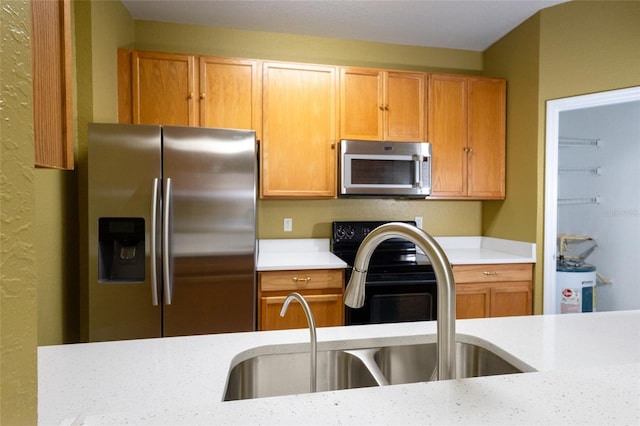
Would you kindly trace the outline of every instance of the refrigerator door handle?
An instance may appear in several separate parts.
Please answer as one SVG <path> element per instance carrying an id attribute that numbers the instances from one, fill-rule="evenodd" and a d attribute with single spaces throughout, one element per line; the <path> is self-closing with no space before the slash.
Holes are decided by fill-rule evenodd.
<path id="1" fill-rule="evenodd" d="M 170 271 L 170 254 L 169 250 L 170 244 L 169 224 L 171 200 L 171 178 L 167 178 L 166 182 L 163 224 L 163 259 L 164 281 L 164 296 L 166 305 L 170 305 L 172 301 L 172 287 Z"/>
<path id="2" fill-rule="evenodd" d="M 151 235 L 150 242 L 151 246 L 150 255 L 151 283 L 151 288 L 152 302 L 153 306 L 158 306 L 159 302 L 158 297 L 157 263 L 156 236 L 157 238 L 157 219 L 158 197 L 159 178 L 154 178 L 152 188 L 151 224 Z"/>

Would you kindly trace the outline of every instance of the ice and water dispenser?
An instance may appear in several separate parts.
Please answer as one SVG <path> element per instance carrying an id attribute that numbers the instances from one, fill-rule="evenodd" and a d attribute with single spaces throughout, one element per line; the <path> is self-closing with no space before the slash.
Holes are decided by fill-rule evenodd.
<path id="1" fill-rule="evenodd" d="M 145 278 L 145 230 L 143 218 L 99 218 L 99 230 L 98 241 L 99 245 L 98 256 L 98 267 L 99 283 L 143 282 Z"/>

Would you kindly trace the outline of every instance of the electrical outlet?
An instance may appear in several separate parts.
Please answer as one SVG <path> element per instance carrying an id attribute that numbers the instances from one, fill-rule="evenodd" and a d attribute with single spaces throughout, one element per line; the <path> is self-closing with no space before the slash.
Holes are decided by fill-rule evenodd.
<path id="1" fill-rule="evenodd" d="M 416 216 L 414 219 L 418 228 L 422 229 L 423 225 L 423 217 L 421 216 Z"/>
<path id="2" fill-rule="evenodd" d="M 283 224 L 283 228 L 284 232 L 292 232 L 292 218 L 284 218 Z"/>

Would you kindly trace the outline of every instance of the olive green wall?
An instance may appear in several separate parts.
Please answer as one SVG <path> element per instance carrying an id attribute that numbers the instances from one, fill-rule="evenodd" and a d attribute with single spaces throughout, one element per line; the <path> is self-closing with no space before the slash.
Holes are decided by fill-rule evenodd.
<path id="1" fill-rule="evenodd" d="M 331 221 L 339 220 L 412 220 L 417 216 L 423 216 L 423 228 L 433 235 L 441 236 L 462 235 L 479 235 L 481 223 L 481 202 L 457 202 L 410 200 L 369 200 L 339 199 L 337 200 L 293 201 L 260 201 L 258 207 L 258 230 L 260 238 L 329 238 L 331 234 Z M 283 232 L 283 221 L 284 217 L 293 218 L 293 232 Z"/>
<path id="2" fill-rule="evenodd" d="M 409 46 L 349 40 L 230 29 L 191 25 L 175 24 L 150 21 L 135 21 L 135 45 L 137 49 L 236 57 L 340 65 L 364 66 L 399 69 L 444 71 L 478 73 L 482 70 L 482 56 L 480 52 L 462 50 Z"/>
<path id="3" fill-rule="evenodd" d="M 405 46 L 357 41 L 227 29 L 146 21 L 135 21 L 135 48 L 142 50 L 167 51 L 211 55 L 341 65 L 364 66 L 396 69 L 442 71 L 472 74 L 479 74 L 482 69 L 482 56 L 481 52 L 435 48 Z M 259 200 L 258 205 L 258 238 L 328 238 L 331 234 L 331 224 L 332 220 L 379 219 L 385 220 L 396 219 L 410 220 L 417 216 L 424 217 L 424 229 L 436 235 L 476 235 L 480 234 L 481 203 L 476 201 L 422 201 L 377 200 L 327 200 L 303 201 Z M 293 218 L 293 231 L 284 233 L 282 221 L 286 217 Z"/>
<path id="4" fill-rule="evenodd" d="M 87 127 L 90 122 L 118 122 L 117 85 L 117 49 L 131 47 L 134 39 L 134 22 L 120 1 L 75 1 L 76 8 L 82 11 L 82 15 L 75 18 L 77 43 L 78 93 L 83 95 L 78 104 L 78 172 L 77 192 L 78 194 L 80 262 L 79 273 L 80 300 L 79 309 L 80 318 L 79 329 L 81 340 L 86 341 L 88 320 L 88 284 L 88 244 L 87 204 Z"/>
<path id="5" fill-rule="evenodd" d="M 538 173 L 538 142 L 537 133 L 539 119 L 538 102 L 540 16 L 536 14 L 490 48 L 484 54 L 484 60 L 487 68 L 486 73 L 506 78 L 508 83 L 507 120 L 506 200 L 500 201 L 484 202 L 482 210 L 482 234 L 488 236 L 532 242 L 536 242 L 538 225 L 537 207 L 540 182 L 541 177 Z M 536 265 L 534 269 L 534 312 L 541 295 L 542 269 Z M 542 256 L 542 247 L 537 244 L 537 258 Z"/>
<path id="6" fill-rule="evenodd" d="M 508 119 L 507 198 L 504 202 L 485 202 L 483 206 L 483 220 L 482 229 L 484 235 L 536 241 L 538 262 L 536 267 L 534 289 L 534 313 L 542 313 L 543 297 L 544 188 L 546 102 L 553 99 L 640 85 L 640 1 L 571 1 L 542 11 L 517 28 L 484 53 L 485 72 L 506 77 L 509 85 Z"/>
<path id="7" fill-rule="evenodd" d="M 541 251 L 543 210 L 544 118 L 545 100 L 640 84 L 639 2 L 572 2 L 544 10 L 486 52 L 484 65 L 487 74 L 510 76 L 508 110 L 508 158 L 509 163 L 506 202 L 386 202 L 346 200 L 298 202 L 284 201 L 260 203 L 267 215 L 259 221 L 265 238 L 278 237 L 282 216 L 294 217 L 294 236 L 325 236 L 329 214 L 347 218 L 357 209 L 366 217 L 393 217 L 397 214 L 424 215 L 425 227 L 437 235 L 482 232 L 486 235 L 531 240 L 530 213 L 535 210 L 535 241 Z M 1 86 L 0 155 L 0 199 L 2 215 L 0 227 L 0 424 L 32 424 L 36 423 L 37 375 L 36 356 L 38 309 L 50 321 L 58 323 L 41 338 L 48 341 L 74 336 L 75 331 L 67 332 L 67 319 L 61 319 L 67 286 L 75 287 L 73 272 L 76 262 L 69 237 L 87 227 L 69 205 L 63 213 L 47 212 L 75 202 L 73 172 L 34 171 L 29 36 L 30 20 L 28 0 L 5 1 L 0 11 Z M 162 34 L 167 24 L 159 25 L 157 34 L 141 30 L 152 23 L 133 22 L 119 2 L 74 1 L 77 85 L 78 183 L 78 205 L 83 205 L 82 160 L 86 152 L 86 124 L 95 118 L 115 121 L 115 75 L 95 68 L 115 63 L 114 44 L 129 45 L 140 37 L 138 48 L 154 48 L 146 39 L 164 40 L 158 50 L 181 50 L 192 43 L 196 50 L 213 42 L 209 30 L 200 29 L 175 43 L 170 34 Z M 259 47 L 273 59 L 318 62 L 372 66 L 479 73 L 483 67 L 480 53 L 413 48 L 338 40 L 328 40 L 214 29 L 224 36 L 217 42 L 219 50 L 198 52 L 231 56 L 264 57 L 255 53 Z M 541 287 L 536 281 L 536 310 L 540 313 Z M 526 100 L 515 99 L 514 92 L 535 99 L 536 109 Z M 535 202 L 520 192 L 527 192 L 535 185 Z M 534 76 L 526 76 L 529 65 Z M 69 257 L 50 252 L 71 253 Z M 512 196 L 521 201 L 511 203 Z M 526 145 L 527 151 L 517 154 Z M 50 306 L 44 307 L 51 296 Z M 534 148 L 535 158 L 529 156 Z"/>
<path id="8" fill-rule="evenodd" d="M 36 239 L 34 204 L 34 160 L 30 33 L 30 9 L 28 0 L 3 2 L 0 11 L 0 50 L 2 57 L 0 64 L 0 203 L 1 210 L 0 225 L 0 425 L 36 424 L 37 390 L 36 349 L 37 337 L 36 251 L 34 247 Z"/>
<path id="9" fill-rule="evenodd" d="M 84 297 L 81 277 L 86 276 L 86 215 L 79 205 L 86 205 L 86 127 L 90 121 L 117 122 L 117 65 L 115 58 L 117 48 L 133 42 L 133 21 L 121 2 L 105 1 L 73 1 L 72 8 L 74 51 L 74 90 L 76 149 L 76 169 L 72 171 L 37 169 L 35 182 L 36 218 L 37 235 L 47 235 L 36 242 L 38 287 L 38 345 L 44 345 L 77 342 L 80 338 L 81 331 L 79 327 Z"/>

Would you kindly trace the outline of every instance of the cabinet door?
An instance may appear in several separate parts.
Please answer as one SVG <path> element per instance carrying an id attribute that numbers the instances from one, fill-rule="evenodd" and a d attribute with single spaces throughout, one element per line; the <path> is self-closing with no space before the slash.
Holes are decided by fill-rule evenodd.
<path id="1" fill-rule="evenodd" d="M 336 69 L 332 67 L 310 66 L 298 64 L 263 63 L 263 137 L 261 147 L 261 197 L 290 198 L 304 197 L 311 198 L 336 198 L 336 176 L 336 96 L 337 88 Z"/>
<path id="2" fill-rule="evenodd" d="M 467 193 L 467 114 L 466 78 L 462 76 L 432 74 L 429 81 L 428 106 L 428 140 L 432 145 L 432 195 L 447 197 L 464 197 Z"/>
<path id="3" fill-rule="evenodd" d="M 420 142 L 425 140 L 424 122 L 425 118 L 425 75 L 420 73 L 388 72 L 386 76 L 384 111 L 384 139 L 394 141 L 409 141 Z"/>
<path id="4" fill-rule="evenodd" d="M 490 286 L 484 285 L 463 284 L 456 286 L 456 318 L 459 319 L 489 317 L 491 312 L 491 290 Z"/>
<path id="5" fill-rule="evenodd" d="M 469 101 L 469 160 L 468 173 L 469 177 L 468 190 L 468 196 L 486 199 L 503 199 L 505 195 L 505 150 L 506 84 L 505 80 L 477 77 L 469 77 L 468 97 Z"/>
<path id="6" fill-rule="evenodd" d="M 133 124 L 148 124 L 193 126 L 197 125 L 196 107 L 194 98 L 195 80 L 194 57 L 189 55 L 134 51 L 132 55 L 133 93 Z"/>
<path id="7" fill-rule="evenodd" d="M 259 78 L 257 62 L 252 60 L 231 59 L 211 57 L 201 57 L 199 61 L 200 69 L 200 125 L 204 127 L 232 128 L 237 129 L 258 130 L 260 121 L 259 110 Z"/>
<path id="8" fill-rule="evenodd" d="M 344 68 L 341 70 L 340 99 L 340 138 L 345 139 L 364 139 L 381 140 L 383 133 L 383 118 L 384 106 L 381 102 L 383 98 L 383 74 L 376 70 Z"/>
<path id="9" fill-rule="evenodd" d="M 456 283 L 456 308 L 457 318 L 494 317 L 499 316 L 530 315 L 532 311 L 532 282 L 533 264 L 481 264 L 479 265 L 454 265 L 453 270 Z"/>
<path id="10" fill-rule="evenodd" d="M 260 326 L 260 330 L 274 330 L 279 329 L 302 328 L 308 327 L 306 316 L 300 304 L 296 301 L 292 301 L 288 308 L 286 315 L 281 318 L 280 313 L 284 302 L 287 296 L 267 296 L 260 299 L 261 309 Z M 342 298 L 342 294 L 320 294 L 318 295 L 304 295 L 314 317 L 316 327 L 339 326 L 343 325 L 344 309 Z"/>
<path id="11" fill-rule="evenodd" d="M 530 282 L 511 282 L 493 286 L 491 294 L 491 317 L 508 316 L 531 315 L 532 311 L 532 295 Z"/>

